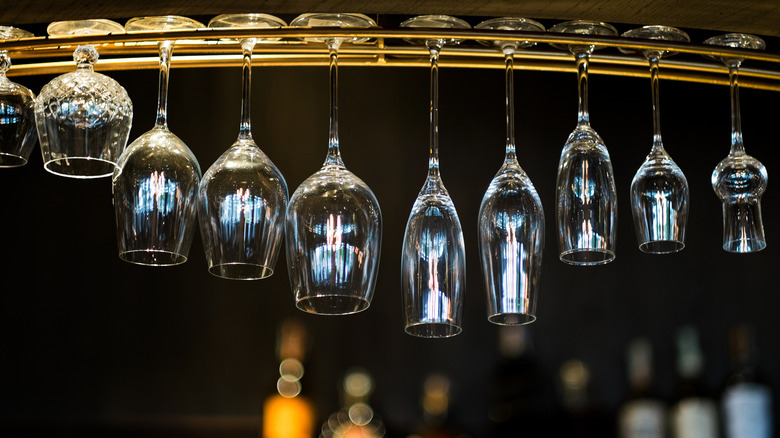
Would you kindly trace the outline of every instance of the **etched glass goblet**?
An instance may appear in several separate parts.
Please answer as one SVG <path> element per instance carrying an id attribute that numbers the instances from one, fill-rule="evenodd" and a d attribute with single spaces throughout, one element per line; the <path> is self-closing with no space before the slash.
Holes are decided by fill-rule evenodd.
<path id="1" fill-rule="evenodd" d="M 117 237 L 120 258 L 131 263 L 158 266 L 176 265 L 186 262 L 191 244 L 196 223 L 197 192 L 202 172 L 196 158 L 186 144 L 168 129 L 167 112 L 168 82 L 171 56 L 174 44 L 171 39 L 158 42 L 160 60 L 157 114 L 154 127 L 132 142 L 121 155 L 112 179 L 112 185 L 117 226 Z M 202 24 L 189 18 L 176 16 L 137 17 L 128 21 L 126 27 L 128 31 L 169 31 L 204 28 Z"/>
<path id="2" fill-rule="evenodd" d="M 480 206 L 478 224 L 480 252 L 487 297 L 488 321 L 502 325 L 518 325 L 533 322 L 536 318 L 536 309 L 544 241 L 544 214 L 541 201 L 534 186 L 526 173 L 520 166 L 516 153 L 514 113 L 514 54 L 517 49 L 533 46 L 532 42 L 496 40 L 483 42 L 499 48 L 503 52 L 505 61 L 506 145 L 504 162 L 487 189 Z M 496 18 L 479 23 L 475 28 L 524 32 L 544 32 L 545 28 L 535 21 L 523 18 Z"/>
<path id="3" fill-rule="evenodd" d="M 606 146 L 601 138 L 591 126 L 588 110 L 588 66 L 590 55 L 597 46 L 590 44 L 574 44 L 556 47 L 567 49 L 575 56 L 577 67 L 579 102 L 577 126 L 570 135 L 562 151 L 558 169 L 556 197 L 556 211 L 560 257 L 563 262 L 576 265 L 596 265 L 610 263 L 615 257 L 617 218 L 617 199 L 612 165 Z M 607 23 L 580 20 L 564 22 L 553 26 L 549 31 L 587 35 L 610 36 L 618 35 L 616 29 Z"/>
<path id="4" fill-rule="evenodd" d="M 428 171 L 424 184 L 413 205 L 405 230 L 401 262 L 405 332 L 411 335 L 428 338 L 441 338 L 454 336 L 462 332 L 462 311 L 466 280 L 465 247 L 461 225 L 454 205 L 442 181 L 439 167 L 438 100 L 438 84 L 439 54 L 444 44 L 458 44 L 461 40 L 456 38 L 409 41 L 427 46 L 430 57 L 430 122 Z M 412 18 L 402 23 L 401 27 L 467 29 L 471 26 L 466 22 L 457 18 L 443 15 L 426 15 Z"/>
<path id="5" fill-rule="evenodd" d="M 338 74 L 337 63 L 339 46 L 345 41 L 360 42 L 366 38 L 312 37 L 306 41 L 327 44 L 330 58 L 330 114 L 328 151 L 322 168 L 304 181 L 291 196 L 288 206 L 286 221 L 286 252 L 290 280 L 297 307 L 302 311 L 319 314 L 336 315 L 356 313 L 368 308 L 373 297 L 380 256 L 382 228 L 382 217 L 378 201 L 368 185 L 346 168 L 341 157 L 338 133 Z M 365 28 L 377 26 L 372 19 L 360 14 L 315 13 L 302 15 L 290 22 L 293 27 L 349 27 Z"/>
<path id="6" fill-rule="evenodd" d="M 8 79 L 6 73 L 11 66 L 11 60 L 7 52 L 3 50 L 0 54 L 0 167 L 18 167 L 26 164 L 36 141 L 36 132 L 34 108 L 35 94 L 27 88 Z M 0 40 L 9 40 L 34 37 L 32 33 L 17 28 L 6 26 L 0 26 Z"/>
<path id="7" fill-rule="evenodd" d="M 210 273 L 222 278 L 245 280 L 261 279 L 273 274 L 283 240 L 285 211 L 288 203 L 288 190 L 284 177 L 267 155 L 257 145 L 252 137 L 250 110 L 251 86 L 251 65 L 252 51 L 258 38 L 244 38 L 240 42 L 243 53 L 241 119 L 238 137 L 234 144 L 213 163 L 204 174 L 199 186 L 199 219 L 202 238 Z M 209 23 L 210 28 L 276 28 L 286 26 L 284 21 L 274 16 L 263 14 L 228 14 L 215 17 Z"/>
<path id="8" fill-rule="evenodd" d="M 685 231 L 689 208 L 689 187 L 685 175 L 664 148 L 660 126 L 659 91 L 659 64 L 662 57 L 671 56 L 673 52 L 657 49 L 647 49 L 642 51 L 650 66 L 653 116 L 653 140 L 651 150 L 633 178 L 631 186 L 631 205 L 639 247 L 643 252 L 661 254 L 677 252 L 684 248 Z M 624 33 L 623 37 L 660 40 L 676 42 L 689 42 L 687 33 L 675 28 L 666 26 L 644 26 Z"/>
<path id="9" fill-rule="evenodd" d="M 79 45 L 72 56 L 77 65 L 76 71 L 59 76 L 44 86 L 36 99 L 35 110 L 37 129 L 45 170 L 61 176 L 76 178 L 95 178 L 111 176 L 115 169 L 117 161 L 125 148 L 131 128 L 133 112 L 132 103 L 125 89 L 114 79 L 94 71 L 94 66 L 98 59 L 98 52 L 93 45 Z M 96 19 L 92 20 L 60 21 L 51 23 L 47 29 L 49 35 L 55 37 L 125 33 L 124 26 L 110 20 Z"/>

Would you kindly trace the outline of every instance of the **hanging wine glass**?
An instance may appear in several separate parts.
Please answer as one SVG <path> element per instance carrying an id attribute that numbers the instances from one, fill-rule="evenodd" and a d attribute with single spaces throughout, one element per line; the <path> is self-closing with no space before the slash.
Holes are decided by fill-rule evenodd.
<path id="1" fill-rule="evenodd" d="M 265 278 L 272 275 L 283 239 L 284 220 L 288 199 L 287 185 L 280 171 L 254 141 L 251 130 L 250 106 L 251 88 L 251 56 L 258 38 L 245 38 L 240 41 L 243 52 L 241 122 L 237 140 L 204 174 L 199 187 L 198 213 L 202 238 L 210 273 L 223 278 L 248 280 Z M 263 14 L 227 14 L 217 16 L 210 21 L 208 26 L 212 28 L 275 28 L 286 26 L 285 22 L 274 16 Z"/>
<path id="2" fill-rule="evenodd" d="M 11 68 L 11 60 L 6 51 L 2 50 L 0 54 L 0 114 L 3 114 L 0 118 L 0 167 L 18 167 L 26 164 L 34 147 L 36 138 L 35 134 L 34 93 L 27 88 L 8 79 L 5 73 Z M 0 26 L 0 40 L 10 40 L 34 37 L 32 33 L 17 28 L 6 26 Z"/>
<path id="3" fill-rule="evenodd" d="M 611 262 L 615 256 L 617 216 L 617 199 L 612 166 L 607 149 L 602 139 L 590 125 L 588 109 L 588 65 L 590 56 L 596 46 L 589 44 L 574 44 L 556 47 L 568 49 L 575 57 L 577 65 L 579 102 L 577 126 L 570 135 L 562 151 L 558 169 L 556 197 L 556 210 L 560 258 L 565 263 L 579 265 L 596 265 Z M 617 35 L 616 28 L 606 23 L 579 20 L 560 23 L 552 27 L 549 31 L 585 35 L 612 36 Z"/>
<path id="4" fill-rule="evenodd" d="M 633 178 L 631 186 L 631 205 L 639 247 L 643 252 L 661 254 L 677 252 L 684 248 L 685 227 L 687 222 L 689 206 L 689 187 L 686 177 L 664 148 L 661 135 L 659 101 L 659 64 L 662 57 L 671 56 L 673 52 L 657 49 L 648 49 L 641 51 L 650 64 L 653 116 L 653 141 L 651 150 Z M 624 33 L 623 37 L 650 39 L 678 42 L 686 42 L 691 41 L 686 33 L 676 28 L 665 26 L 645 26 Z M 620 49 L 626 53 L 630 50 Z"/>
<path id="5" fill-rule="evenodd" d="M 356 313 L 368 309 L 373 296 L 379 262 L 382 228 L 382 218 L 379 205 L 374 194 L 364 182 L 345 167 L 340 154 L 338 131 L 338 84 L 337 53 L 343 41 L 363 42 L 366 38 L 312 37 L 305 40 L 327 44 L 330 58 L 330 109 L 329 148 L 322 168 L 304 181 L 289 199 L 286 222 L 286 247 L 289 276 L 297 307 L 306 312 L 332 315 Z M 314 13 L 301 15 L 291 22 L 292 27 L 376 27 L 373 20 L 360 14 Z"/>
<path id="6" fill-rule="evenodd" d="M 58 76 L 43 87 L 35 102 L 35 110 L 37 129 L 45 170 L 61 176 L 76 178 L 96 178 L 109 176 L 114 172 L 117 162 L 127 143 L 132 123 L 132 103 L 125 89 L 112 78 L 94 71 L 94 66 L 98 59 L 98 52 L 93 45 L 79 45 L 72 56 L 78 67 L 76 71 Z M 96 19 L 92 20 L 60 21 L 51 23 L 46 30 L 51 37 L 61 37 L 81 35 L 100 35 L 126 32 L 123 26 L 110 20 Z"/>
<path id="7" fill-rule="evenodd" d="M 186 144 L 169 130 L 167 124 L 167 96 L 170 60 L 174 44 L 170 39 L 158 43 L 160 61 L 157 116 L 154 127 L 132 142 L 120 157 L 113 178 L 113 192 L 117 226 L 117 235 L 120 258 L 131 263 L 162 266 L 186 263 L 196 223 L 197 191 L 201 173 L 197 160 Z M 127 31 L 165 31 L 203 28 L 202 24 L 189 18 L 176 16 L 135 17 L 126 23 Z"/>
<path id="8" fill-rule="evenodd" d="M 462 306 L 466 282 L 465 249 L 461 225 L 454 205 L 442 181 L 439 170 L 438 139 L 438 62 L 440 51 L 445 44 L 457 44 L 462 40 L 449 38 L 409 42 L 427 45 L 430 55 L 431 76 L 430 83 L 430 148 L 426 180 L 413 205 L 406 227 L 402 252 L 402 281 L 405 330 L 408 334 L 420 337 L 435 338 L 451 337 L 462 332 Z M 426 15 L 412 18 L 402 23 L 401 27 L 418 28 L 442 28 L 465 29 L 470 28 L 469 24 L 457 18 L 443 15 Z"/>
<path id="9" fill-rule="evenodd" d="M 748 253 L 760 251 L 766 247 L 766 241 L 761 212 L 761 198 L 767 186 L 768 178 L 765 166 L 755 158 L 747 154 L 743 143 L 739 99 L 739 88 L 738 73 L 743 59 L 736 56 L 717 57 L 729 68 L 732 120 L 731 148 L 728 156 L 717 165 L 712 174 L 711 181 L 714 190 L 721 200 L 723 209 L 723 249 L 728 252 L 741 253 Z M 708 38 L 704 43 L 742 49 L 763 50 L 766 46 L 762 39 L 753 35 L 734 33 Z"/>
<path id="10" fill-rule="evenodd" d="M 483 198 L 479 213 L 479 240 L 481 260 L 487 295 L 488 321 L 502 325 L 518 325 L 533 322 L 536 318 L 536 306 L 544 242 L 544 214 L 540 198 L 529 177 L 520 166 L 516 154 L 514 118 L 514 54 L 517 49 L 533 46 L 531 41 L 485 41 L 503 51 L 505 61 L 506 99 L 506 150 L 503 164 L 491 182 Z M 544 32 L 545 28 L 535 21 L 523 18 L 495 18 L 480 23 L 474 28 L 526 32 Z"/>

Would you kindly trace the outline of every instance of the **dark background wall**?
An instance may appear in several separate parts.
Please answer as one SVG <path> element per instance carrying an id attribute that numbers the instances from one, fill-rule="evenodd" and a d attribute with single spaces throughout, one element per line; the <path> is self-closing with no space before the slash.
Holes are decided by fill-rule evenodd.
<path id="1" fill-rule="evenodd" d="M 426 69 L 345 67 L 340 70 L 340 133 L 344 163 L 374 190 L 385 216 L 379 281 L 371 308 L 360 314 L 343 317 L 311 316 L 295 309 L 282 256 L 272 278 L 255 282 L 231 282 L 208 275 L 199 235 L 185 265 L 167 268 L 140 267 L 117 258 L 110 180 L 71 180 L 45 173 L 37 149 L 27 167 L 0 170 L 0 277 L 3 281 L 0 308 L 0 435 L 99 430 L 104 436 L 139 427 L 194 431 L 196 425 L 255 437 L 263 399 L 273 393 L 278 373 L 275 346 L 278 325 L 291 316 L 303 321 L 312 339 L 303 386 L 317 406 L 320 420 L 339 407 L 339 381 L 350 367 L 365 367 L 377 382 L 372 402 L 394 436 L 404 436 L 422 421 L 420 398 L 423 380 L 431 373 L 445 373 L 454 384 L 450 419 L 475 436 L 489 435 L 488 409 L 498 361 L 497 327 L 487 322 L 476 235 L 477 214 L 482 195 L 501 163 L 504 151 L 503 74 L 500 70 L 448 69 L 441 70 L 441 167 L 444 181 L 460 214 L 466 240 L 468 283 L 463 334 L 448 340 L 419 340 L 402 332 L 399 251 L 408 214 L 425 177 L 428 133 L 428 73 Z M 611 151 L 619 197 L 618 255 L 614 263 L 598 267 L 571 267 L 558 261 L 554 216 L 556 170 L 560 151 L 577 118 L 575 74 L 516 71 L 517 139 L 519 160 L 539 191 L 548 221 L 537 322 L 529 326 L 533 359 L 538 363 L 544 388 L 541 406 L 552 412 L 557 395 L 552 382 L 562 361 L 575 357 L 591 367 L 591 401 L 612 416 L 627 392 L 623 355 L 628 341 L 646 335 L 655 347 L 656 391 L 671 398 L 675 389 L 674 336 L 680 326 L 693 323 L 700 331 L 706 358 L 705 385 L 717 393 L 729 372 L 728 332 L 733 323 L 748 322 L 756 328 L 761 364 L 773 384 L 780 384 L 780 356 L 776 348 L 780 304 L 774 274 L 780 218 L 777 189 L 771 181 L 763 203 L 769 248 L 755 255 L 733 255 L 721 250 L 721 209 L 709 183 L 712 169 L 729 152 L 729 90 L 723 86 L 661 81 L 662 124 L 666 148 L 687 175 L 692 199 L 686 249 L 680 253 L 662 256 L 642 254 L 637 248 L 629 204 L 629 183 L 651 145 L 649 79 L 591 76 L 591 121 Z M 256 68 L 253 73 L 253 124 L 255 140 L 283 172 L 291 192 L 323 162 L 327 145 L 327 68 Z M 203 171 L 234 141 L 239 127 L 240 69 L 173 69 L 170 82 L 169 125 L 196 154 Z M 742 89 L 743 124 L 747 151 L 765 164 L 771 177 L 780 166 L 777 149 L 775 92 Z M 135 112 L 131 141 L 154 125 L 157 78 L 155 70 L 111 73 L 130 92 Z M 14 78 L 37 93 L 51 76 Z"/>

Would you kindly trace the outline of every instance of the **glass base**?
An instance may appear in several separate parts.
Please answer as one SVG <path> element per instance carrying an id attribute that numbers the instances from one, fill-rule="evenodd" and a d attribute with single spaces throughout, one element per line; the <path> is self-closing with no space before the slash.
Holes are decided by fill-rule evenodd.
<path id="1" fill-rule="evenodd" d="M 86 158 L 76 158 L 70 157 L 66 158 L 52 160 L 45 163 L 44 168 L 49 172 L 61 176 L 82 179 L 91 179 L 111 176 L 116 168 L 116 163 L 104 160 L 85 157 Z"/>
<path id="2" fill-rule="evenodd" d="M 296 307 L 304 312 L 325 315 L 345 315 L 357 313 L 365 310 L 369 307 L 370 302 L 360 297 L 356 297 L 339 295 L 322 295 L 318 296 L 301 298 L 296 301 Z"/>
<path id="3" fill-rule="evenodd" d="M 672 240 L 660 240 L 656 241 L 643 242 L 639 244 L 639 249 L 645 253 L 660 254 L 667 254 L 681 251 L 685 246 L 684 242 Z"/>
<path id="4" fill-rule="evenodd" d="M 405 332 L 410 335 L 425 338 L 445 338 L 452 337 L 461 333 L 462 328 L 454 324 L 448 323 L 420 323 L 406 326 L 405 328 Z"/>
<path id="5" fill-rule="evenodd" d="M 4 153 L 0 153 L 0 168 L 4 168 L 19 167 L 24 165 L 29 161 L 25 158 L 17 155 Z"/>
<path id="6" fill-rule="evenodd" d="M 536 320 L 536 316 L 534 315 L 519 313 L 501 313 L 488 316 L 488 321 L 494 324 L 508 326 L 515 326 L 528 324 L 533 322 Z"/>
<path id="7" fill-rule="evenodd" d="M 728 252 L 735 253 L 751 253 L 760 251 L 766 248 L 767 245 L 765 240 L 749 238 L 750 239 L 737 239 L 726 242 L 723 245 L 723 249 Z"/>
<path id="8" fill-rule="evenodd" d="M 228 263 L 211 266 L 208 271 L 213 275 L 224 279 L 241 280 L 256 280 L 270 277 L 273 273 L 273 269 L 267 267 L 263 265 L 244 263 Z"/>
<path id="9" fill-rule="evenodd" d="M 172 266 L 181 264 L 187 261 L 187 256 L 180 254 L 166 251 L 148 250 L 134 250 L 132 251 L 119 252 L 119 257 L 123 260 L 131 263 L 148 266 Z"/>
<path id="10" fill-rule="evenodd" d="M 560 260 L 565 263 L 575 265 L 599 265 L 608 263 L 613 261 L 615 257 L 614 252 L 595 248 L 589 248 L 587 249 L 578 249 L 566 251 L 560 254 Z"/>

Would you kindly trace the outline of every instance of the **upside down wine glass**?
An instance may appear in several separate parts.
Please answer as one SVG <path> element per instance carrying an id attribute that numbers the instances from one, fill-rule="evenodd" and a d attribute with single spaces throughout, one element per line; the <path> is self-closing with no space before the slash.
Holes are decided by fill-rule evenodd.
<path id="1" fill-rule="evenodd" d="M 131 128 L 133 112 L 132 103 L 125 89 L 114 79 L 94 71 L 94 66 L 98 59 L 98 52 L 93 45 L 79 45 L 72 56 L 77 65 L 76 71 L 60 75 L 44 86 L 36 99 L 35 108 L 37 131 L 45 169 L 57 175 L 75 178 L 90 178 L 109 177 L 114 171 L 118 160 L 126 145 Z M 47 29 L 50 36 L 57 37 L 125 33 L 125 27 L 110 20 L 95 19 L 91 20 L 61 21 L 51 23 Z"/>
<path id="2" fill-rule="evenodd" d="M 423 41 L 430 52 L 430 148 L 426 180 L 414 203 L 406 226 L 402 251 L 402 277 L 403 303 L 406 333 L 417 337 L 436 338 L 451 337 L 462 332 L 462 317 L 463 297 L 466 285 L 465 248 L 461 225 L 454 205 L 442 181 L 439 170 L 438 103 L 438 61 L 440 51 L 445 44 L 459 43 L 460 39 L 431 39 Z M 436 15 L 415 17 L 402 23 L 401 27 L 424 28 L 469 28 L 468 23 L 455 17 Z"/>
<path id="3" fill-rule="evenodd" d="M 684 248 L 685 229 L 689 210 L 689 187 L 686 177 L 664 148 L 661 135 L 659 100 L 659 64 L 662 57 L 670 56 L 673 52 L 657 49 L 647 49 L 641 51 L 650 64 L 653 117 L 653 140 L 651 150 L 633 178 L 631 186 L 631 205 L 639 247 L 643 252 L 661 254 L 677 252 Z M 690 40 L 686 33 L 676 28 L 665 26 L 645 26 L 623 33 L 624 37 L 661 40 L 677 42 L 686 42 Z"/>
<path id="4" fill-rule="evenodd" d="M 36 135 L 34 104 L 35 94 L 27 88 L 8 79 L 5 73 L 11 68 L 11 60 L 7 53 L 4 49 L 0 54 L 0 114 L 3 114 L 0 118 L 0 167 L 18 167 L 26 164 L 35 145 Z M 0 40 L 9 40 L 34 37 L 32 33 L 17 28 L 6 26 L 0 26 Z"/>
<path id="5" fill-rule="evenodd" d="M 760 251 L 766 247 L 766 241 L 761 212 L 761 198 L 767 186 L 768 178 L 766 167 L 755 158 L 747 154 L 743 143 L 739 99 L 739 89 L 738 74 L 743 58 L 736 56 L 718 57 L 729 68 L 731 105 L 731 148 L 728 156 L 717 165 L 712 174 L 711 181 L 714 190 L 721 200 L 723 209 L 723 249 L 728 252 L 741 253 L 748 253 Z M 752 35 L 731 33 L 706 39 L 705 44 L 710 44 L 743 49 L 761 50 L 765 48 L 765 42 L 760 38 Z"/>
<path id="6" fill-rule="evenodd" d="M 338 50 L 343 41 L 364 42 L 367 38 L 311 37 L 307 41 L 327 44 L 330 60 L 330 115 L 328 152 L 322 168 L 304 181 L 291 196 L 288 206 L 286 221 L 286 248 L 289 276 L 297 307 L 302 311 L 319 314 L 336 315 L 356 313 L 368 308 L 373 297 L 381 250 L 382 218 L 380 208 L 375 196 L 366 183 L 347 169 L 341 157 L 338 133 L 338 80 L 337 57 Z M 361 14 L 313 13 L 299 16 L 291 22 L 291 26 L 308 27 L 376 27 L 375 21 Z"/>
<path id="7" fill-rule="evenodd" d="M 568 49 L 575 56 L 577 67 L 579 102 L 577 127 L 570 135 L 562 151 L 558 169 L 556 197 L 556 210 L 560 258 L 565 263 L 577 265 L 597 265 L 611 262 L 615 257 L 617 214 L 617 199 L 612 166 L 607 149 L 602 139 L 590 125 L 588 109 L 588 64 L 590 55 L 596 46 L 589 44 L 573 44 L 556 47 Z M 550 31 L 584 35 L 611 36 L 617 35 L 616 29 L 607 23 L 588 21 L 568 21 L 553 26 Z"/>
<path id="8" fill-rule="evenodd" d="M 264 278 L 272 275 L 283 240 L 284 221 L 288 198 L 287 184 L 281 173 L 267 155 L 257 145 L 252 137 L 250 111 L 251 89 L 251 56 L 258 38 L 246 38 L 239 41 L 243 51 L 241 121 L 238 137 L 234 144 L 214 162 L 204 174 L 199 187 L 198 215 L 203 243 L 210 273 L 221 278 L 250 280 Z M 215 17 L 208 23 L 211 28 L 277 28 L 287 25 L 280 18 L 265 14 L 227 14 Z"/>
<path id="9" fill-rule="evenodd" d="M 518 325 L 533 322 L 536 318 L 536 307 L 544 242 L 544 214 L 540 198 L 530 179 L 517 160 L 515 141 L 514 112 L 514 53 L 519 48 L 531 47 L 535 43 L 519 41 L 493 41 L 488 43 L 502 50 L 505 59 L 506 99 L 506 150 L 503 164 L 491 182 L 483 198 L 479 213 L 479 242 L 483 274 L 487 295 L 489 322 L 502 325 Z M 544 32 L 545 28 L 535 21 L 522 18 L 496 18 L 479 23 L 475 28 L 532 32 Z"/>
<path id="10" fill-rule="evenodd" d="M 174 44 L 171 39 L 158 42 L 160 61 L 157 116 L 154 127 L 132 142 L 121 155 L 112 179 L 112 187 L 116 217 L 119 254 L 121 259 L 135 264 L 161 266 L 176 265 L 186 262 L 196 224 L 197 193 L 201 172 L 198 162 L 186 144 L 168 129 L 167 118 L 167 99 L 170 59 Z M 129 31 L 164 31 L 194 29 L 205 27 L 201 23 L 185 17 L 175 16 L 136 17 L 128 21 L 125 28 Z"/>

